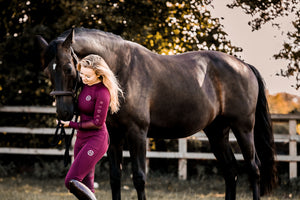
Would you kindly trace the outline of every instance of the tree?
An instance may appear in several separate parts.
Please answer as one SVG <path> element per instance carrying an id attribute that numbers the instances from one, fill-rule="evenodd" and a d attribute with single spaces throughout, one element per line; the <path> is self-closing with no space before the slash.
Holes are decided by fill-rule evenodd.
<path id="1" fill-rule="evenodd" d="M 295 88 L 299 90 L 300 84 L 300 65 L 299 67 L 300 59 L 300 11 L 296 12 L 297 18 L 298 19 L 293 22 L 293 26 L 295 27 L 295 31 L 293 32 L 288 32 L 287 35 L 289 39 L 289 42 L 284 42 L 283 47 L 278 54 L 277 54 L 273 56 L 277 59 L 284 59 L 289 60 L 289 62 L 286 68 L 286 69 L 281 71 L 281 75 L 286 77 L 295 76 L 296 81 Z"/>
<path id="2" fill-rule="evenodd" d="M 194 50 L 205 49 L 218 50 L 232 54 L 242 50 L 232 45 L 230 41 L 226 38 L 226 33 L 222 30 L 222 26 L 217 18 L 212 18 L 207 8 L 211 4 L 211 0 L 194 1 L 187 0 L 181 1 L 171 0 L 167 1 L 155 0 L 151 1 L 145 0 L 110 0 L 104 1 L 90 0 L 76 1 L 68 0 L 52 0 L 34 1 L 0 0 L 0 7 L 4 9 L 0 13 L 1 20 L 0 25 L 0 92 L 1 104 L 5 105 L 10 104 L 29 105 L 46 104 L 50 105 L 53 99 L 49 97 L 49 82 L 43 75 L 42 71 L 39 67 L 39 50 L 35 43 L 35 35 L 40 34 L 49 41 L 55 38 L 64 31 L 73 27 L 79 27 L 94 28 L 120 35 L 125 39 L 136 42 L 156 52 L 166 54 L 174 54 Z"/>
<path id="3" fill-rule="evenodd" d="M 300 4 L 299 0 L 238 0 L 234 0 L 233 4 L 227 5 L 231 8 L 237 7 L 241 7 L 245 12 L 247 14 L 254 16 L 254 18 L 249 24 L 254 31 L 260 29 L 263 24 L 270 22 L 275 26 L 280 27 L 274 20 L 279 17 L 283 17 L 289 15 L 295 15 L 295 20 L 292 22 L 295 30 L 287 33 L 288 41 L 283 42 L 283 47 L 278 54 L 273 56 L 277 59 L 285 59 L 289 61 L 289 62 L 285 69 L 281 69 L 281 75 L 287 77 L 294 76 L 296 80 L 295 87 L 297 90 L 300 86 L 300 70 L 299 66 L 300 58 L 300 48 L 299 50 L 300 42 Z"/>

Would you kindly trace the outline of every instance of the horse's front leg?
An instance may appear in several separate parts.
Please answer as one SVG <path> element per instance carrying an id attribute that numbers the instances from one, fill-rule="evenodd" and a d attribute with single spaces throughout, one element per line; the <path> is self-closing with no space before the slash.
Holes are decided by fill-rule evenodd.
<path id="1" fill-rule="evenodd" d="M 118 139 L 111 137 L 110 146 L 107 153 L 108 155 L 110 167 L 110 182 L 112 195 L 112 199 L 115 200 L 121 200 L 121 185 L 122 167 L 123 155 L 122 150 L 123 152 L 123 140 Z"/>
<path id="2" fill-rule="evenodd" d="M 128 140 L 130 155 L 132 164 L 133 182 L 138 196 L 138 200 L 146 200 L 145 190 L 146 176 L 145 172 L 146 168 L 146 146 L 147 134 L 147 130 L 142 130 L 137 128 L 135 129 L 130 131 L 127 138 Z"/>

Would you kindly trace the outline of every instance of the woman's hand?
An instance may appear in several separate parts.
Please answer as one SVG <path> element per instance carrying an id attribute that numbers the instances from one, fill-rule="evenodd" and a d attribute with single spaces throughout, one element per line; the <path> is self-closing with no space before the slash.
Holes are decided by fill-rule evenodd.
<path id="1" fill-rule="evenodd" d="M 65 128 L 69 127 L 70 121 L 64 121 L 60 120 L 61 124 L 63 124 Z M 57 122 L 58 124 L 58 121 Z"/>
<path id="2" fill-rule="evenodd" d="M 61 123 L 65 126 L 63 127 L 69 127 L 70 121 L 62 121 L 61 119 Z"/>

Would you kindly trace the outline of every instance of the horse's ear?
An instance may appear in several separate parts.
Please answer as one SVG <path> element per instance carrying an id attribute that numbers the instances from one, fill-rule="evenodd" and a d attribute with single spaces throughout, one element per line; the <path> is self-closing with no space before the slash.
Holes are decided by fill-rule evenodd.
<path id="1" fill-rule="evenodd" d="M 41 48 L 43 50 L 47 48 L 48 44 L 45 39 L 41 36 L 40 35 L 36 35 L 36 38 L 39 44 L 39 45 Z"/>
<path id="2" fill-rule="evenodd" d="M 63 47 L 69 49 L 70 48 L 72 43 L 74 43 L 74 29 L 72 28 L 70 33 L 65 40 L 62 45 Z"/>
<path id="3" fill-rule="evenodd" d="M 41 65 L 42 65 L 41 68 L 42 69 L 44 70 L 46 66 L 45 65 L 45 60 L 44 55 L 45 51 L 48 46 L 48 44 L 46 40 L 41 36 L 40 35 L 36 35 L 36 40 L 41 51 L 40 53 Z"/>

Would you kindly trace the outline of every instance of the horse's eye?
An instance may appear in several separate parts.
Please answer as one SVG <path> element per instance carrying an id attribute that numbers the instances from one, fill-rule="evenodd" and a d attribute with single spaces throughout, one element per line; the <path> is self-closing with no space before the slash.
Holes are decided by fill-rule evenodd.
<path id="1" fill-rule="evenodd" d="M 46 68 L 44 69 L 44 73 L 49 79 L 50 77 L 50 72 L 48 68 Z"/>

